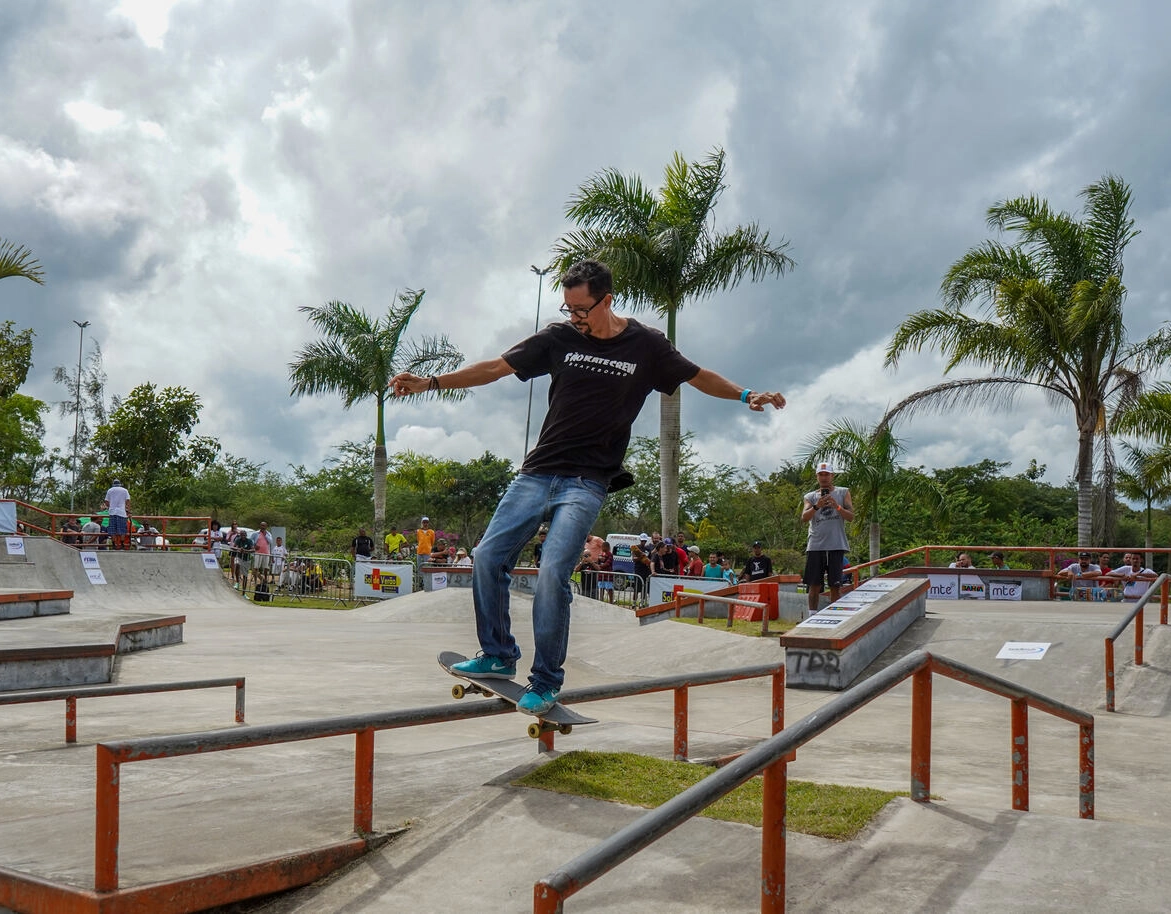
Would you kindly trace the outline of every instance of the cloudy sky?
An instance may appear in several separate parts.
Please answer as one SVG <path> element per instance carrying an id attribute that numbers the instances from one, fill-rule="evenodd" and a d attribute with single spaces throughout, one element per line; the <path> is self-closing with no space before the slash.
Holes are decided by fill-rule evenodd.
<path id="1" fill-rule="evenodd" d="M 339 299 L 379 314 L 403 288 L 428 290 L 411 335 L 446 333 L 471 361 L 496 356 L 534 329 L 539 284 L 529 265 L 546 263 L 565 222 L 564 204 L 582 180 L 613 167 L 656 185 L 674 151 L 694 161 L 718 145 L 728 151 L 729 187 L 717 210 L 717 228 L 753 221 L 790 242 L 795 271 L 685 307 L 677 342 L 688 356 L 746 386 L 784 391 L 791 406 L 765 417 L 685 388 L 683 419 L 704 459 L 770 471 L 832 418 L 876 422 L 888 405 L 941 379 L 939 360 L 926 354 L 885 371 L 881 357 L 892 330 L 909 312 L 938 305 L 938 281 L 952 261 L 989 236 L 984 212 L 998 200 L 1034 192 L 1062 209 L 1079 209 L 1078 190 L 1109 172 L 1131 183 L 1140 236 L 1127 251 L 1128 331 L 1143 337 L 1171 317 L 1167 239 L 1171 234 L 1171 61 L 1165 49 L 1171 10 L 1153 2 L 862 0 L 824 4 L 785 2 L 377 2 L 366 0 L 3 0 L 0 20 L 0 236 L 29 246 L 45 268 L 46 286 L 10 279 L 0 285 L 0 317 L 36 331 L 35 367 L 23 392 L 57 402 L 52 368 L 77 363 L 79 319 L 103 349 L 110 393 L 123 395 L 143 381 L 188 387 L 204 399 L 200 433 L 217 437 L 227 450 L 283 472 L 289 464 L 319 465 L 335 443 L 372 432 L 373 406 L 343 412 L 337 398 L 290 399 L 287 363 L 312 335 L 297 307 Z M 995 458 L 1023 471 L 1032 458 L 1050 466 L 1046 481 L 1062 483 L 1073 469 L 1075 439 L 1070 412 L 1025 397 L 1012 412 L 919 417 L 898 427 L 910 462 L 936 468 Z M 458 405 L 395 403 L 388 413 L 388 446 L 467 460 L 487 451 L 520 462 L 529 389 L 507 378 Z M 658 405 L 652 397 L 635 431 L 657 434 Z M 72 423 L 53 415 L 49 438 L 64 444 Z M 540 322 L 552 319 L 559 294 L 545 287 Z M 539 428 L 546 388 L 538 382 L 532 423 Z"/>

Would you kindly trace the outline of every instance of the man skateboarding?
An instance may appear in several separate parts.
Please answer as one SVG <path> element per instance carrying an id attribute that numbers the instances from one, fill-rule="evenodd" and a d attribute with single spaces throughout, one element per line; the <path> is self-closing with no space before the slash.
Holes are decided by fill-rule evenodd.
<path id="1" fill-rule="evenodd" d="M 510 572 L 526 544 L 543 524 L 548 528 L 533 598 L 534 657 L 527 691 L 516 704 L 519 710 L 537 716 L 555 705 L 563 681 L 572 594 L 569 578 L 607 493 L 632 483 L 621 467 L 633 423 L 652 389 L 670 395 L 685 381 L 708 396 L 739 401 L 755 411 L 786 405 L 781 393 L 754 392 L 684 358 L 661 332 L 613 312 L 612 271 L 597 260 L 582 260 L 561 276 L 564 321 L 552 324 L 497 357 L 426 379 L 406 371 L 395 376 L 389 384 L 396 396 L 485 385 L 512 374 L 522 381 L 551 374 L 548 411 L 537 442 L 498 506 L 474 557 L 473 590 L 480 655 L 451 668 L 463 676 L 514 679 L 521 652 L 511 632 L 509 609 Z"/>

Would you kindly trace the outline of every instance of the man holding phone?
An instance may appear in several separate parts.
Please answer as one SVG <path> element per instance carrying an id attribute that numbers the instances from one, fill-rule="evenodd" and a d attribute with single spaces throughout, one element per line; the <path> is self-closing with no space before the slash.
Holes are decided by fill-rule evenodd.
<path id="1" fill-rule="evenodd" d="M 849 546 L 845 530 L 845 521 L 853 521 L 854 513 L 849 489 L 834 486 L 834 467 L 824 460 L 815 466 L 819 488 L 807 494 L 803 497 L 801 520 L 808 523 L 808 537 L 806 553 L 806 563 L 803 581 L 808 587 L 808 611 L 810 615 L 818 610 L 820 595 L 824 586 L 828 586 L 832 602 L 840 597 L 842 577 L 843 557 Z"/>

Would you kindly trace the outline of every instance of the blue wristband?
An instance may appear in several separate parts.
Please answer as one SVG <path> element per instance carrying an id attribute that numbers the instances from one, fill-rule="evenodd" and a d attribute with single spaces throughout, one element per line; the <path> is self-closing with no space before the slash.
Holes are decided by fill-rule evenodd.
<path id="1" fill-rule="evenodd" d="M 752 393 L 750 389 L 746 388 L 742 390 L 740 397 L 740 402 L 747 403 L 749 394 Z"/>

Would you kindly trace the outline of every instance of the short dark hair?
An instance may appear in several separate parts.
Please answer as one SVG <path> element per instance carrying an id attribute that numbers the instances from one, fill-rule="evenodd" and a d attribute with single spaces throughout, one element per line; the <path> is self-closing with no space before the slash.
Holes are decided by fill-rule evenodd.
<path id="1" fill-rule="evenodd" d="M 610 268 L 605 264 L 599 261 L 591 259 L 585 259 L 574 264 L 561 276 L 560 285 L 564 288 L 573 288 L 584 284 L 588 286 L 590 295 L 600 300 L 605 295 L 613 292 L 613 277 Z"/>

